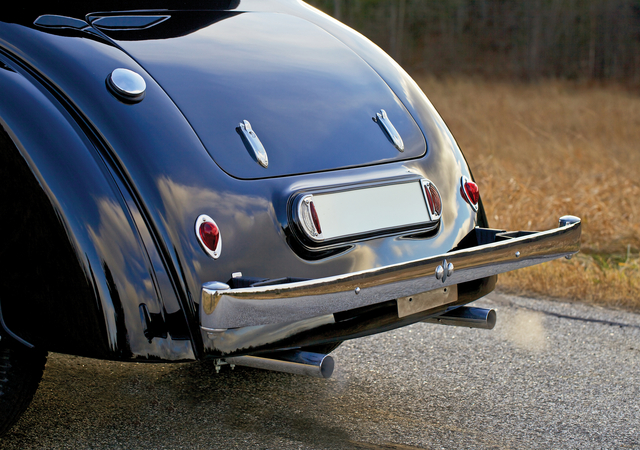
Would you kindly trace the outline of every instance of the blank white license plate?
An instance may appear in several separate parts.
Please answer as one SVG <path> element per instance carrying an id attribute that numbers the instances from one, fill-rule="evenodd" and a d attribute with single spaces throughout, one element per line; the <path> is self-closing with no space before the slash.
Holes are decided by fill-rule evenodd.
<path id="1" fill-rule="evenodd" d="M 368 234 L 390 230 L 430 224 L 434 222 L 427 207 L 422 179 L 415 181 L 375 186 L 335 192 L 329 192 L 304 195 L 298 200 L 298 215 L 303 229 L 308 236 L 316 241 L 329 241 L 347 237 Z"/>

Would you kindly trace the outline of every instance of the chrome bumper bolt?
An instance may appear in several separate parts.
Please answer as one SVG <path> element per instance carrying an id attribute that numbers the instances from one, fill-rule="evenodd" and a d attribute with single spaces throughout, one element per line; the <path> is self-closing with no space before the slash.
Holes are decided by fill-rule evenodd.
<path id="1" fill-rule="evenodd" d="M 442 281 L 444 283 L 448 277 L 452 276 L 454 272 L 454 266 L 452 263 L 448 263 L 445 258 L 442 265 L 438 265 L 435 271 L 435 275 L 437 279 Z"/>

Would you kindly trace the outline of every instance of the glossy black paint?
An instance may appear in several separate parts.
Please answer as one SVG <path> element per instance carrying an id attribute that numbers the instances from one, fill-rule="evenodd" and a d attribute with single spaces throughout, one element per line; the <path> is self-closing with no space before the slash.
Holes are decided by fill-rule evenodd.
<path id="1" fill-rule="evenodd" d="M 187 13 L 175 13 L 176 27 L 148 39 L 155 26 L 141 33 L 141 41 L 123 39 L 121 30 L 110 39 L 98 28 L 54 29 L 33 25 L 34 13 L 0 20 L 0 61 L 12 70 L 0 69 L 0 121 L 7 132 L 1 158 L 10 158 L 23 172 L 11 179 L 10 205 L 26 217 L 40 213 L 53 227 L 31 244 L 32 230 L 13 224 L 14 258 L 22 252 L 43 259 L 41 265 L 22 264 L 23 274 L 8 282 L 0 300 L 7 326 L 25 339 L 57 351 L 117 359 L 189 359 L 203 356 L 198 317 L 200 289 L 204 281 L 228 281 L 234 271 L 258 278 L 316 278 L 396 263 L 450 250 L 477 224 L 476 215 L 458 194 L 460 176 L 471 176 L 463 156 L 438 114 L 412 80 L 377 47 L 344 26 L 297 1 L 244 1 L 232 3 L 233 11 L 212 13 L 194 24 Z M 307 40 L 320 35 L 351 58 L 356 54 L 368 65 L 359 65 L 384 98 L 405 115 L 409 143 L 414 135 L 428 143 L 428 152 L 400 154 L 371 119 L 378 105 L 362 106 L 362 119 L 350 123 L 349 109 L 337 108 L 348 123 L 347 133 L 336 142 L 354 150 L 343 159 L 332 150 L 310 158 L 306 150 L 319 151 L 320 140 L 303 141 L 301 136 L 317 134 L 323 125 L 298 117 L 294 128 L 272 124 L 287 123 L 296 107 L 296 80 L 309 75 L 294 61 L 281 73 L 276 90 L 284 110 L 251 103 L 265 88 L 260 71 L 244 74 L 252 95 L 223 95 L 220 90 L 181 89 L 170 54 L 162 54 L 163 45 L 177 49 L 201 35 L 223 39 L 217 31 L 230 24 L 242 28 L 244 17 L 272 17 L 278 13 L 286 26 L 300 25 L 299 46 L 314 44 Z M 409 174 L 427 178 L 438 186 L 444 203 L 442 226 L 430 237 L 385 236 L 354 243 L 337 253 L 311 257 L 295 249 L 297 240 L 290 228 L 286 205 L 299 190 L 401 177 Z M 268 176 L 248 155 L 234 129 L 241 119 L 264 124 L 266 151 L 283 141 L 285 150 Z M 144 100 L 134 105 L 121 102 L 108 91 L 104 80 L 118 66 L 138 72 L 148 86 Z M 224 242 L 221 257 L 214 261 L 199 248 L 193 225 L 200 214 L 210 215 L 220 227 Z M 192 54 L 179 65 L 187 84 L 201 79 L 201 70 L 231 82 L 213 68 L 224 63 L 222 55 L 205 63 Z M 273 35 L 260 48 L 267 68 L 271 59 L 287 64 Z M 244 46 L 232 39 L 224 42 L 234 59 Z M 48 10 L 46 14 L 70 14 L 74 19 L 85 20 L 84 13 Z M 30 175 L 23 192 L 14 192 L 20 177 Z M 57 255 L 64 255 L 64 268 L 47 274 L 49 268 L 61 263 Z M 345 72 L 335 82 L 336 93 L 345 93 L 339 81 L 348 79 Z M 327 111 L 341 99 L 327 94 Z M 207 122 L 209 113 L 217 115 L 213 125 Z M 238 115 L 227 119 L 224 110 Z M 321 75 L 310 77 L 320 84 Z M 291 141 L 286 133 L 298 133 Z M 361 137 L 368 146 L 357 145 Z M 219 145 L 223 153 L 211 150 Z M 26 199 L 38 196 L 38 203 Z"/>
<path id="2" fill-rule="evenodd" d="M 239 12 L 231 15 L 217 12 L 173 12 L 167 20 L 142 31 L 104 31 L 143 66 L 164 89 L 183 113 L 219 166 L 230 175 L 242 179 L 254 179 L 323 171 L 417 158 L 424 155 L 426 147 L 423 135 L 400 101 L 378 75 L 349 48 L 314 24 L 291 15 L 265 12 Z M 262 142 L 269 156 L 269 164 L 266 169 L 255 163 L 236 131 L 238 124 L 246 118 Z M 404 140 L 405 151 L 399 152 L 372 119 L 381 108 L 385 110 Z M 208 14 L 211 18 L 209 25 L 186 35 L 173 37 L 173 22 L 191 22 L 190 17 L 201 19 Z M 144 38 L 152 29 L 155 33 L 155 39 Z"/>
<path id="3" fill-rule="evenodd" d="M 6 325 L 26 340 L 53 350 L 106 357 L 128 358 L 135 354 L 151 357 L 168 356 L 169 350 L 158 348 L 158 342 L 140 349 L 128 339 L 130 330 L 137 332 L 141 327 L 137 314 L 137 303 L 145 303 L 155 311 L 163 311 L 153 285 L 163 272 L 153 268 L 139 234 L 131 212 L 135 205 L 97 150 L 97 145 L 50 93 L 29 82 L 30 75 L 17 71 L 0 71 L 2 98 L 0 113 L 4 135 L 2 150 L 4 177 L 3 215 L 10 211 L 4 225 L 8 242 L 13 243 L 2 256 L 12 269 L 3 278 L 2 308 Z M 190 352 L 190 343 L 187 339 L 180 352 Z"/>

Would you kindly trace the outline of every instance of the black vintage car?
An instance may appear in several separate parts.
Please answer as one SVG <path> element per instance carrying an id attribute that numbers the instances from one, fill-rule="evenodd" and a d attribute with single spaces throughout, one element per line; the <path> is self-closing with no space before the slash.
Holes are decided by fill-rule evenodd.
<path id="1" fill-rule="evenodd" d="M 41 377 L 47 351 L 124 361 L 213 360 L 216 365 L 237 364 L 329 377 L 333 362 L 327 354 L 343 341 L 422 321 L 492 328 L 496 313 L 464 306 L 493 290 L 499 273 L 566 256 L 579 250 L 580 220 L 572 216 L 561 218 L 559 228 L 541 232 L 509 232 L 489 228 L 472 173 L 449 130 L 415 82 L 388 56 L 363 36 L 298 0 L 245 0 L 181 2 L 59 2 L 44 7 L 5 5 L 0 13 L 0 196 L 2 217 L 0 323 L 0 432 L 5 432 L 26 408 Z"/>

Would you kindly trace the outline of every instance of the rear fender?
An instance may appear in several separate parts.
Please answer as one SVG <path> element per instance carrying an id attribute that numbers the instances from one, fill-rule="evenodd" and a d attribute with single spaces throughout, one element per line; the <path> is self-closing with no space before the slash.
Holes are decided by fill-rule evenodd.
<path id="1" fill-rule="evenodd" d="M 83 129 L 51 91 L 10 59 L 0 57 L 0 209 L 2 213 L 0 259 L 8 269 L 0 279 L 0 296 L 4 333 L 12 335 L 27 344 L 58 352 L 113 359 L 145 358 L 194 359 L 193 350 L 184 317 L 175 318 L 164 310 L 160 285 L 152 257 L 155 252 L 150 233 L 134 199 Z M 167 322 L 175 324 L 172 331 Z"/>

